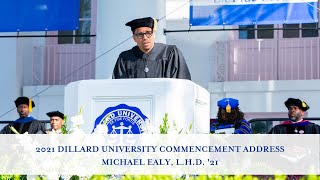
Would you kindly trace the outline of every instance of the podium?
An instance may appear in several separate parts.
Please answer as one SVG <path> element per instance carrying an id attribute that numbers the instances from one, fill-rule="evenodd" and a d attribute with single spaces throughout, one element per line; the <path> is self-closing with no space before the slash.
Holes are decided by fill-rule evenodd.
<path id="1" fill-rule="evenodd" d="M 79 127 L 87 133 L 91 133 L 97 124 L 107 123 L 108 127 L 108 134 L 119 134 L 141 133 L 142 121 L 150 121 L 150 126 L 155 131 L 159 131 L 159 126 L 163 123 L 163 119 L 167 112 L 170 126 L 170 130 L 174 128 L 178 131 L 186 131 L 192 123 L 192 128 L 190 133 L 209 133 L 210 117 L 210 93 L 205 89 L 189 80 L 163 78 L 147 79 L 116 79 L 94 80 L 84 80 L 70 83 L 65 87 L 64 112 L 68 118 L 67 123 L 69 128 L 71 123 L 70 117 L 78 115 L 82 106 L 83 108 L 82 114 L 85 123 Z"/>

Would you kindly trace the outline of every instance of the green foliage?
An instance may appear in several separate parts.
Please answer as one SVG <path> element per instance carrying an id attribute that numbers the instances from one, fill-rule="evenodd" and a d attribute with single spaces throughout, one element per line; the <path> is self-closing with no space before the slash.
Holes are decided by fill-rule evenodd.
<path id="1" fill-rule="evenodd" d="M 79 114 L 80 115 L 82 115 L 84 107 L 85 107 L 85 104 L 83 104 L 80 109 Z"/>
<path id="2" fill-rule="evenodd" d="M 170 126 L 168 122 L 169 121 L 168 118 L 168 114 L 166 113 L 164 118 L 163 119 L 163 123 L 164 124 L 160 125 L 160 134 L 168 134 L 168 129 L 169 131 Z"/>
<path id="3" fill-rule="evenodd" d="M 0 175 L 0 180 L 27 180 L 27 176 L 25 175 Z"/>
<path id="4" fill-rule="evenodd" d="M 320 180 L 320 176 L 318 175 L 307 175 L 305 179 L 308 180 Z"/>
<path id="5" fill-rule="evenodd" d="M 193 126 L 192 123 L 190 123 L 188 128 L 188 132 L 191 132 Z"/>
<path id="6" fill-rule="evenodd" d="M 169 175 L 125 175 L 120 178 L 122 180 L 172 180 L 181 179 L 179 178 L 174 178 L 173 176 Z"/>
<path id="7" fill-rule="evenodd" d="M 174 120 L 173 122 L 172 120 L 172 123 L 173 127 L 170 127 L 168 116 L 167 112 L 166 114 L 165 112 L 165 117 L 163 119 L 163 124 L 161 124 L 159 128 L 160 130 L 160 134 L 168 134 L 168 132 L 170 128 L 174 130 L 178 134 L 182 134 L 183 132 L 183 129 L 181 129 L 179 130 L 177 125 Z M 186 134 L 188 134 L 188 132 L 191 132 L 193 125 L 192 127 L 192 123 L 190 123 L 190 125 L 188 127 L 188 131 L 184 132 Z"/>
<path id="8" fill-rule="evenodd" d="M 112 179 L 112 175 L 94 175 L 90 177 L 90 180 L 103 180 Z"/>
<path id="9" fill-rule="evenodd" d="M 0 178 L 0 180 L 9 180 L 14 179 L 14 176 L 12 175 L 1 175 Z"/>
<path id="10" fill-rule="evenodd" d="M 286 180 L 287 176 L 286 178 L 286 175 L 275 175 L 275 179 L 280 180 Z"/>
<path id="11" fill-rule="evenodd" d="M 16 180 L 27 180 L 27 176 L 25 175 L 15 175 L 14 178 Z"/>
<path id="12" fill-rule="evenodd" d="M 62 134 L 68 134 L 67 127 L 67 117 L 68 116 L 64 115 L 64 120 L 63 118 L 64 122 L 64 123 L 61 128 Z"/>

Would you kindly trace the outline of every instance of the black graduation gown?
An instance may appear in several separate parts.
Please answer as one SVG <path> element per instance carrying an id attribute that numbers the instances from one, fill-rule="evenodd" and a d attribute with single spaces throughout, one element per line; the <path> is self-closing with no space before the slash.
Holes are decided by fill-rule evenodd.
<path id="1" fill-rule="evenodd" d="M 320 134 L 320 126 L 316 124 L 312 123 L 308 121 L 302 121 L 304 122 L 296 123 L 285 123 L 278 125 L 277 125 L 270 130 L 269 134 Z"/>
<path id="2" fill-rule="evenodd" d="M 144 53 L 136 46 L 131 49 L 127 51 L 122 52 L 119 56 L 113 71 L 113 79 L 134 78 L 172 78 L 187 79 L 191 80 L 191 76 L 183 55 L 177 47 L 173 45 L 167 45 L 160 43 L 155 43 L 153 49 L 147 54 Z"/>
<path id="3" fill-rule="evenodd" d="M 33 120 L 26 122 L 22 122 L 18 120 L 12 123 L 11 123 L 3 128 L 0 132 L 0 134 L 14 134 L 14 133 L 9 127 L 9 126 L 13 126 L 20 134 L 22 134 L 26 132 L 28 132 L 28 134 L 36 134 L 42 131 L 43 133 L 45 130 L 44 125 L 43 123 L 39 121 L 34 119 L 35 120 Z"/>

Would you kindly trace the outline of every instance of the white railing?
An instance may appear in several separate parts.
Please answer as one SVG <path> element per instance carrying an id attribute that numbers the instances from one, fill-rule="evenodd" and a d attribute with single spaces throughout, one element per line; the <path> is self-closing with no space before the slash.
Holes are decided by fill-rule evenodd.
<path id="1" fill-rule="evenodd" d="M 285 39 L 243 40 L 238 40 L 218 42 L 213 46 L 215 53 L 215 59 L 217 67 L 225 67 L 223 68 L 218 68 L 216 75 L 216 81 L 245 81 L 276 80 L 299 80 L 320 79 L 320 38 L 302 38 L 300 39 Z"/>
<path id="2" fill-rule="evenodd" d="M 33 48 L 33 78 L 32 85 L 64 85 L 74 81 L 88 79 L 94 79 L 95 75 L 95 46 L 91 45 L 82 44 L 80 45 L 57 45 L 37 46 Z"/>

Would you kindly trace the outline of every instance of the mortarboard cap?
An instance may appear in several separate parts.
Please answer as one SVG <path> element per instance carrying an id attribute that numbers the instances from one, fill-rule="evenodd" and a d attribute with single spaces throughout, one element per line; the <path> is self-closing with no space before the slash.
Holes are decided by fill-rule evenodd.
<path id="1" fill-rule="evenodd" d="M 231 109 L 234 109 L 238 107 L 239 103 L 240 102 L 236 99 L 232 98 L 226 98 L 219 100 L 217 103 L 218 107 L 222 109 L 225 109 L 227 113 L 231 113 Z"/>
<path id="2" fill-rule="evenodd" d="M 135 30 L 136 29 L 142 27 L 149 27 L 155 31 L 156 31 L 157 21 L 156 19 L 149 17 L 145 17 L 147 18 L 142 18 L 131 20 L 133 21 L 128 22 L 124 25 L 129 26 L 131 27 L 131 31 L 134 32 Z"/>
<path id="3" fill-rule="evenodd" d="M 299 99 L 292 98 L 288 98 L 288 100 L 284 103 L 287 108 L 289 108 L 291 106 L 295 106 L 299 107 L 302 111 L 306 111 L 310 108 L 307 104 L 307 103 Z"/>
<path id="4" fill-rule="evenodd" d="M 54 111 L 46 113 L 47 115 L 47 116 L 51 117 L 56 116 L 62 118 L 60 119 L 64 119 L 64 114 L 58 111 Z"/>
<path id="5" fill-rule="evenodd" d="M 26 97 L 22 96 L 24 97 L 18 97 L 14 102 L 16 106 L 17 107 L 22 104 L 25 104 L 29 106 L 31 105 L 33 107 L 28 107 L 31 108 L 35 107 L 35 104 L 34 103 L 30 98 Z"/>

